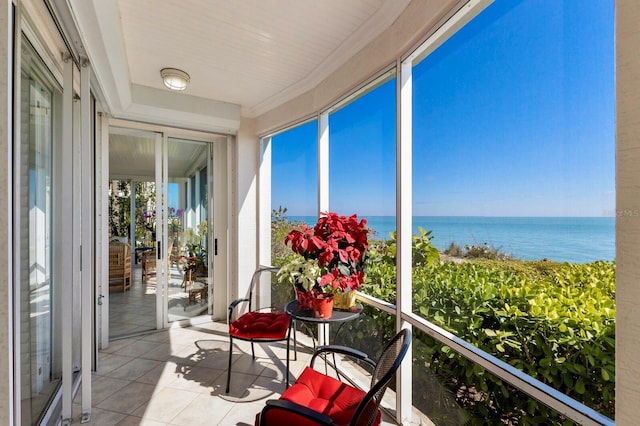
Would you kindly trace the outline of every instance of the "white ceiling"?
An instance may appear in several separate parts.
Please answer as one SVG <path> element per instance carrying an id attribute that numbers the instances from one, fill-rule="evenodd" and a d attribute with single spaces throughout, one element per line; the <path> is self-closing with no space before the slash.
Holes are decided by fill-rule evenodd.
<path id="1" fill-rule="evenodd" d="M 79 32 L 80 44 L 92 64 L 95 79 L 101 90 L 99 95 L 106 112 L 117 118 L 151 122 L 163 125 L 232 134 L 239 128 L 240 116 L 255 117 L 312 89 L 390 26 L 408 5 L 410 0 L 54 0 L 58 4 L 67 5 Z M 147 137 L 111 129 L 110 140 L 110 178 L 134 178 L 153 181 L 155 174 L 154 142 Z M 180 150 L 170 153 L 171 176 L 187 176 L 199 159 L 205 158 L 202 144 L 183 144 Z M 159 71 L 166 67 L 179 68 L 190 74 L 191 82 L 184 92 L 172 92 L 164 88 Z"/>
<path id="2" fill-rule="evenodd" d="M 74 18 L 104 94 L 104 101 L 112 114 L 125 118 L 142 118 L 146 115 L 161 115 L 159 100 L 163 99 L 167 105 L 178 105 L 181 97 L 193 105 L 197 98 L 208 114 L 212 109 L 221 119 L 219 126 L 233 128 L 240 115 L 250 117 L 259 115 L 311 89 L 392 24 L 408 4 L 408 0 L 131 0 L 69 0 Z M 160 69 L 165 67 L 179 68 L 191 75 L 191 83 L 184 92 L 167 94 L 160 77 Z M 198 111 L 187 111 L 192 116 L 184 117 L 185 125 Z"/>

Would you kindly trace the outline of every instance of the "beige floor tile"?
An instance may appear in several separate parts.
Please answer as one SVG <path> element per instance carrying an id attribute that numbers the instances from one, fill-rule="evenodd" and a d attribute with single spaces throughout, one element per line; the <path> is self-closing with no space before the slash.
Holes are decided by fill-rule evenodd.
<path id="1" fill-rule="evenodd" d="M 162 344 L 158 343 L 150 342 L 148 341 L 138 340 L 130 344 L 115 352 L 116 355 L 119 355 L 135 357 L 148 358 L 145 355 L 156 348 Z"/>
<path id="2" fill-rule="evenodd" d="M 229 394 L 225 393 L 226 383 L 226 373 L 213 383 L 214 391 L 212 394 L 218 396 L 223 399 L 234 402 L 252 402 L 261 398 L 266 392 L 260 388 L 254 388 L 253 384 L 258 377 L 258 376 L 236 372 L 232 372 L 231 377 Z"/>
<path id="3" fill-rule="evenodd" d="M 237 404 L 207 395 L 200 395 L 195 399 L 174 417 L 170 420 L 170 424 L 174 425 L 205 426 L 231 424 L 226 422 L 225 417 Z"/>
<path id="4" fill-rule="evenodd" d="M 187 390 L 194 392 L 211 394 L 214 390 L 213 382 L 219 382 L 220 377 L 224 375 L 226 378 L 226 373 L 225 371 L 196 366 L 180 365 L 182 366 L 177 366 L 177 376 L 174 380 L 167 384 L 167 387 L 171 388 Z"/>
<path id="5" fill-rule="evenodd" d="M 116 426 L 163 426 L 168 424 L 168 423 L 157 421 L 150 419 L 145 419 L 140 417 L 134 416 L 127 416 L 121 421 Z"/>
<path id="6" fill-rule="evenodd" d="M 170 362 L 160 363 L 158 365 L 142 376 L 136 379 L 136 381 L 154 385 L 157 387 L 164 387 L 175 381 L 180 375 L 180 371 L 182 368 L 177 364 Z"/>
<path id="7" fill-rule="evenodd" d="M 142 376 L 161 364 L 159 361 L 143 359 L 141 358 L 136 358 L 108 373 L 107 376 L 115 378 L 134 380 Z"/>
<path id="8" fill-rule="evenodd" d="M 126 339 L 114 340 L 109 342 L 109 347 L 101 350 L 101 352 L 106 353 L 114 353 L 133 343 L 137 341 L 136 339 L 128 338 L 130 339 Z"/>
<path id="9" fill-rule="evenodd" d="M 136 382 L 132 382 L 97 405 L 97 407 L 107 410 L 114 411 L 126 414 L 131 414 L 135 410 L 148 402 L 154 393 L 155 387 L 152 385 Z"/>
<path id="10" fill-rule="evenodd" d="M 162 421 L 166 422 L 172 418 L 190 404 L 193 400 L 197 398 L 199 394 L 192 392 L 179 389 L 165 388 L 155 392 L 149 402 L 135 410 L 132 414 L 143 418 L 158 421 Z"/>
<path id="11" fill-rule="evenodd" d="M 164 330 L 160 331 L 157 331 L 140 336 L 139 340 L 141 340 L 159 343 L 165 343 L 170 341 L 170 335 L 168 331 Z"/>
<path id="12" fill-rule="evenodd" d="M 131 381 L 103 376 L 97 376 L 92 382 L 92 404 L 97 405 L 108 397 L 114 394 L 126 386 L 131 383 Z"/>
<path id="13" fill-rule="evenodd" d="M 175 344 L 171 342 L 163 342 L 165 343 L 160 343 L 154 348 L 147 352 L 141 356 L 146 359 L 151 359 L 159 361 L 170 361 L 183 356 L 184 354 L 188 354 L 193 351 L 193 345 L 183 345 Z"/>
<path id="14" fill-rule="evenodd" d="M 136 358 L 112 354 L 106 354 L 102 354 L 99 356 L 97 374 L 100 375 L 106 375 L 128 363 Z"/>
<path id="15" fill-rule="evenodd" d="M 261 411 L 264 406 L 264 402 L 255 402 L 246 404 L 238 403 L 228 413 L 221 424 L 227 425 L 244 426 L 253 426 L 256 414 Z"/>
<path id="16" fill-rule="evenodd" d="M 100 426 L 112 426 L 118 423 L 128 415 L 122 413 L 100 409 L 95 407 L 91 409 L 90 422 L 82 423 L 83 425 Z M 78 404 L 74 404 L 73 409 L 73 424 L 81 424 L 82 417 L 81 406 Z"/>

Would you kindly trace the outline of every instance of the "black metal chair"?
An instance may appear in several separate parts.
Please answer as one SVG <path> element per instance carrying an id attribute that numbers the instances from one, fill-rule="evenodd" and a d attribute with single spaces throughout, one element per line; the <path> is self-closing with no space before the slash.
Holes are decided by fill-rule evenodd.
<path id="1" fill-rule="evenodd" d="M 287 340 L 287 346 L 285 382 L 287 387 L 289 383 L 289 356 L 290 338 L 292 321 L 290 316 L 286 313 L 262 312 L 259 309 L 253 310 L 252 303 L 255 287 L 260 277 L 263 272 L 276 272 L 280 269 L 276 267 L 259 267 L 254 273 L 252 277 L 248 298 L 238 299 L 232 302 L 229 306 L 229 314 L 228 318 L 230 343 L 226 392 L 229 393 L 232 362 L 233 343 L 234 339 L 249 341 L 251 345 L 252 357 L 255 361 L 255 356 L 254 343 L 259 343 L 283 341 Z M 234 311 L 241 303 L 248 303 L 248 311 L 233 321 Z"/>
<path id="2" fill-rule="evenodd" d="M 346 425 L 359 426 L 380 424 L 381 418 L 379 407 L 380 403 L 389 383 L 395 374 L 408 350 L 411 340 L 411 333 L 409 329 L 403 329 L 389 342 L 376 363 L 362 352 L 341 346 L 324 346 L 317 349 L 312 357 L 310 364 L 292 386 L 286 390 L 278 400 L 268 400 L 265 407 L 256 417 L 256 426 L 291 424 L 300 425 Z M 313 369 L 315 359 L 320 355 L 329 353 L 345 355 L 365 362 L 373 367 L 370 390 L 366 392 L 355 388 L 334 378 Z"/>

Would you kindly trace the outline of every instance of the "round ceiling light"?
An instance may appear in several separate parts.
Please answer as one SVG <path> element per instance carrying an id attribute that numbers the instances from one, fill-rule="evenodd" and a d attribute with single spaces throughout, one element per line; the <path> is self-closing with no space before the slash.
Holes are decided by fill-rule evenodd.
<path id="1" fill-rule="evenodd" d="M 190 76 L 185 72 L 181 70 L 173 68 L 163 68 L 161 71 L 161 75 L 165 86 L 171 90 L 180 91 L 185 90 L 187 85 L 190 81 Z"/>

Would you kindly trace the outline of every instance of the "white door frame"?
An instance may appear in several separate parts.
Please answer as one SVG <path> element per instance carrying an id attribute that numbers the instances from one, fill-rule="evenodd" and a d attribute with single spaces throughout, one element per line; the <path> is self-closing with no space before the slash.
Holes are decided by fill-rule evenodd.
<path id="1" fill-rule="evenodd" d="M 96 232 L 98 236 L 96 254 L 101 253 L 101 257 L 95 260 L 99 268 L 99 276 L 96 280 L 96 294 L 100 320 L 97 325 L 100 345 L 102 349 L 109 348 L 109 302 L 108 279 L 108 196 L 107 191 L 109 179 L 109 128 L 115 127 L 152 132 L 156 133 L 156 144 L 164 145 L 163 150 L 167 149 L 163 140 L 170 138 L 187 139 L 211 143 L 213 169 L 209 175 L 213 180 L 213 185 L 208 186 L 209 216 L 213 215 L 213 226 L 208 227 L 212 244 L 217 240 L 217 255 L 209 256 L 209 264 L 213 269 L 213 284 L 210 291 L 215 294 L 212 311 L 209 317 L 216 320 L 226 318 L 227 295 L 231 293 L 229 287 L 229 257 L 231 240 L 230 223 L 230 214 L 232 210 L 231 191 L 232 179 L 228 178 L 232 167 L 233 148 L 229 145 L 234 142 L 232 136 L 201 132 L 131 121 L 103 116 L 101 122 L 101 136 L 99 149 L 101 161 L 96 162 L 97 167 L 96 196 Z M 156 328 L 161 329 L 169 328 L 167 309 L 166 291 L 157 291 Z M 157 277 L 159 290 L 162 275 L 167 280 L 165 261 L 157 260 Z M 156 162 L 156 185 L 162 181 L 162 171 Z M 163 223 L 165 236 L 169 232 L 165 216 Z M 166 247 L 162 247 L 161 258 L 166 259 Z M 156 211 L 156 218 L 162 217 L 162 212 Z M 162 167 L 167 167 L 165 161 Z M 168 212 L 165 205 L 164 212 Z"/>

